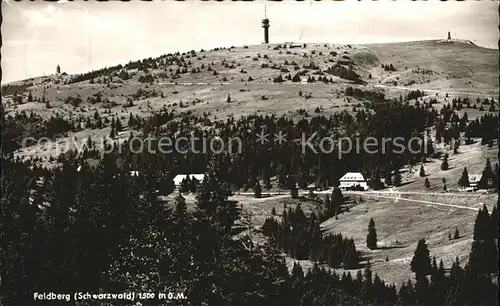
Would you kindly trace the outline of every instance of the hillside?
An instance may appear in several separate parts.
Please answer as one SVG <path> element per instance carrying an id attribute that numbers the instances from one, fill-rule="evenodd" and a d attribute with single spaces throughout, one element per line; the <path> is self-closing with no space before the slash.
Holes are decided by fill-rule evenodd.
<path id="1" fill-rule="evenodd" d="M 399 93 L 398 86 L 434 90 L 496 96 L 498 91 L 498 51 L 463 43 L 443 44 L 438 41 L 424 41 L 360 46 L 319 44 L 298 45 L 294 44 L 281 44 L 248 46 L 199 52 L 191 52 L 144 60 L 142 64 L 135 62 L 125 65 L 125 69 L 114 67 L 94 74 L 93 83 L 91 74 L 80 77 L 81 81 L 70 75 L 55 75 L 16 82 L 6 85 L 34 84 L 29 87 L 25 86 L 23 102 L 27 101 L 27 91 L 31 91 L 33 96 L 40 99 L 44 96 L 53 109 L 47 111 L 44 104 L 30 103 L 19 105 L 8 104 L 7 110 L 34 110 L 41 113 L 59 113 L 64 116 L 74 116 L 85 115 L 94 110 L 106 108 L 115 113 L 123 112 L 123 106 L 131 97 L 137 105 L 125 111 L 146 114 L 165 106 L 178 111 L 193 111 L 200 114 L 205 111 L 220 112 L 219 116 L 233 115 L 237 116 L 256 112 L 269 113 L 282 113 L 301 108 L 311 112 L 317 107 L 322 107 L 328 113 L 352 107 L 340 93 L 358 77 L 369 84 L 389 86 L 381 88 L 390 95 L 391 89 Z M 64 103 L 67 98 L 80 96 L 82 103 L 77 110 Z M 91 96 L 100 95 L 101 99 L 110 103 L 86 103 Z M 396 71 L 383 71 L 382 64 L 395 66 Z M 147 91 L 141 97 L 132 97 L 140 89 Z M 281 75 L 284 82 L 272 82 Z M 316 82 L 303 84 L 308 79 L 314 78 Z M 231 103 L 226 103 L 227 95 L 231 95 Z M 180 109 L 177 105 L 182 101 L 185 107 Z M 296 77 L 294 81 L 287 80 L 287 76 Z M 327 82 L 320 81 L 323 77 L 327 78 Z M 298 95 L 302 89 L 303 97 Z M 72 79 L 71 84 L 64 84 Z M 136 68 L 147 68 L 141 71 Z"/>
<path id="2" fill-rule="evenodd" d="M 366 106 L 367 100 L 345 96 L 347 85 L 383 94 L 387 97 L 396 98 L 414 89 L 423 89 L 439 103 L 433 106 L 439 109 L 439 104 L 448 102 L 446 97 L 469 97 L 473 99 L 498 96 L 498 51 L 458 42 L 444 44 L 439 41 L 416 42 L 380 44 L 360 46 L 321 44 L 277 44 L 234 47 L 204 51 L 169 54 L 153 59 L 146 59 L 79 75 L 59 74 L 10 83 L 3 87 L 3 105 L 8 115 L 20 111 L 32 112 L 44 118 L 56 115 L 67 120 L 73 120 L 83 126 L 86 117 L 99 113 L 107 126 L 114 117 L 126 122 L 130 114 L 147 117 L 160 110 L 173 111 L 177 114 L 203 115 L 216 120 L 254 114 L 276 114 L 298 119 L 305 116 L 330 115 L 343 110 L 352 111 Z M 104 136 L 100 129 L 90 131 L 92 137 Z M 83 131 L 76 136 L 86 138 L 90 133 Z M 474 110 L 468 110 L 473 113 L 472 119 L 482 113 Z M 31 92 L 32 102 L 28 99 Z"/>
<path id="3" fill-rule="evenodd" d="M 394 63 L 397 71 L 391 74 L 381 76 L 382 84 L 390 84 L 395 86 L 394 81 L 401 86 L 407 86 L 411 83 L 415 82 L 413 86 L 425 89 L 438 90 L 442 92 L 468 92 L 495 96 L 498 92 L 498 73 L 499 69 L 498 58 L 498 50 L 482 48 L 472 44 L 459 41 L 444 42 L 434 41 L 382 44 L 376 44 L 367 46 L 380 61 Z"/>
<path id="4" fill-rule="evenodd" d="M 2 87 L 2 108 L 7 117 L 2 123 L 7 142 L 6 153 L 49 167 L 60 165 L 65 158 L 81 166 L 88 159 L 91 166 L 97 164 L 105 139 L 120 144 L 132 136 L 166 135 L 174 138 L 188 134 L 244 138 L 245 151 L 213 158 L 212 154 L 194 152 L 150 155 L 145 152 L 112 152 L 112 165 L 102 166 L 141 173 L 131 186 L 139 185 L 147 191 L 154 190 L 155 201 L 175 204 L 178 198 L 170 179 L 178 173 L 201 173 L 212 166 L 215 173 L 230 182 L 231 198 L 252 215 L 254 228 L 250 227 L 240 235 L 254 234 L 256 245 L 265 241 L 261 228 L 268 217 L 280 219 L 285 208 L 303 207 L 308 216 L 313 212 L 318 215 L 318 234 L 340 233 L 354 242 L 361 255 L 357 264 L 365 265 L 370 261 L 374 271 L 388 283 L 401 284 L 413 276 L 409 264 L 419 238 L 426 238 L 432 254 L 441 259 L 448 268 L 457 256 L 462 265 L 467 262 L 472 241 L 474 217 L 482 203 L 491 208 L 496 202 L 495 195 L 487 191 L 491 186 L 469 193 L 457 183 L 465 166 L 471 174 L 480 174 L 488 163 L 498 175 L 498 140 L 496 136 L 498 106 L 498 51 L 479 47 L 463 41 L 435 41 L 361 45 L 299 44 L 294 43 L 246 46 L 168 54 L 77 75 L 58 74 L 10 83 Z M 265 127 L 275 133 L 285 130 L 291 134 L 321 132 L 337 136 L 418 137 L 429 139 L 434 152 L 424 152 L 397 154 L 349 152 L 344 159 L 329 153 L 315 155 L 301 152 L 291 143 L 258 146 L 254 137 Z M 321 197 L 332 193 L 331 188 L 346 171 L 366 172 L 372 191 L 345 191 L 343 206 L 333 213 Z M 41 201 L 39 208 L 51 201 L 45 201 L 50 184 L 31 183 L 25 188 L 36 195 L 26 201 Z M 380 248 L 371 250 L 366 247 L 366 228 L 371 217 L 377 224 Z M 60 154 L 56 145 L 65 142 L 85 147 L 84 155 Z M 18 147 L 28 135 L 38 139 L 46 136 L 46 142 Z M 187 208 L 194 208 L 197 200 L 190 189 L 184 191 Z M 300 196 L 290 200 L 291 189 L 300 187 Z M 447 235 L 457 228 L 461 237 L 451 240 Z M 269 195 L 253 198 L 257 187 Z M 306 196 L 309 183 L 319 188 Z M 312 265 L 310 259 L 302 259 L 305 266 Z M 358 269 L 345 264 L 354 275 Z M 426 168 L 423 176 L 418 171 L 420 165 Z M 344 268 L 339 262 L 335 269 L 342 272 Z M 288 266 L 294 259 L 287 253 Z M 142 173 L 148 173 L 147 180 L 142 181 Z"/>

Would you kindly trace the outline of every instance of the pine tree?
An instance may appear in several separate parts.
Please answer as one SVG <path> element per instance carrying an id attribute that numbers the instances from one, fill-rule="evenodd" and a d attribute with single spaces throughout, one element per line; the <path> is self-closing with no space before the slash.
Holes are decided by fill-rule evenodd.
<path id="1" fill-rule="evenodd" d="M 94 144 L 89 134 L 88 136 L 86 145 L 88 149 L 92 149 Z"/>
<path id="2" fill-rule="evenodd" d="M 348 269 L 353 268 L 356 263 L 355 256 L 354 252 L 356 252 L 350 248 L 345 251 L 342 263 L 344 269 Z"/>
<path id="3" fill-rule="evenodd" d="M 373 218 L 370 218 L 370 219 L 368 227 L 368 232 L 366 240 L 367 244 L 367 247 L 370 249 L 376 249 L 377 247 L 377 235 L 375 225 Z"/>
<path id="4" fill-rule="evenodd" d="M 445 171 L 449 169 L 448 160 L 448 155 L 446 154 L 445 153 L 442 164 L 441 165 L 441 170 Z"/>
<path id="5" fill-rule="evenodd" d="M 464 167 L 464 169 L 460 178 L 458 182 L 458 185 L 462 187 L 469 187 L 470 185 L 468 176 L 468 172 L 466 167 Z"/>
<path id="6" fill-rule="evenodd" d="M 497 163 L 496 162 L 495 167 L 493 178 L 493 186 L 497 191 L 498 189 L 498 185 L 499 169 L 499 164 Z"/>
<path id="7" fill-rule="evenodd" d="M 402 186 L 401 185 L 401 173 L 400 175 L 399 170 L 396 169 L 394 170 L 395 172 L 392 178 L 392 185 L 396 187 Z"/>
<path id="8" fill-rule="evenodd" d="M 191 179 L 191 181 L 189 187 L 189 191 L 193 193 L 195 193 L 197 191 L 199 184 L 198 178 L 197 180 L 196 177 L 193 176 Z"/>
<path id="9" fill-rule="evenodd" d="M 374 190 L 378 190 L 383 188 L 384 187 L 380 179 L 380 174 L 378 169 L 376 169 L 374 174 L 371 180 L 370 181 L 370 187 L 374 189 Z"/>
<path id="10" fill-rule="evenodd" d="M 175 210 L 176 220 L 179 221 L 183 220 L 186 217 L 187 213 L 187 208 L 185 199 L 180 192 L 175 198 L 174 202 L 175 206 Z"/>
<path id="11" fill-rule="evenodd" d="M 373 287 L 373 278 L 371 269 L 370 264 L 367 264 L 363 274 L 364 274 L 364 281 L 362 287 L 361 293 L 364 300 L 366 300 L 371 301 L 373 298 L 374 292 L 372 292 L 374 288 Z"/>
<path id="12" fill-rule="evenodd" d="M 212 160 L 210 160 L 207 171 L 202 183 L 198 185 L 197 196 L 196 194 L 197 204 L 197 210 L 207 217 L 221 232 L 225 234 L 229 233 L 235 221 L 239 219 L 240 215 L 240 210 L 237 205 L 237 201 L 229 200 L 228 197 L 232 194 L 229 187 L 230 186 L 223 174 L 222 169 L 222 156 L 214 156 Z"/>
<path id="13" fill-rule="evenodd" d="M 115 122 L 115 126 L 116 132 L 118 132 L 122 131 L 123 127 L 121 122 L 119 118 L 117 118 Z"/>
<path id="14" fill-rule="evenodd" d="M 474 227 L 473 240 L 477 241 L 481 241 L 486 239 L 488 236 L 490 228 L 490 223 L 489 219 L 490 219 L 489 213 L 487 208 L 485 204 L 478 212 L 475 222 Z"/>
<path id="15" fill-rule="evenodd" d="M 429 178 L 425 178 L 424 185 L 428 190 L 430 187 L 430 183 L 428 179 Z"/>
<path id="16" fill-rule="evenodd" d="M 493 239 L 498 239 L 498 218 L 499 218 L 497 206 L 495 205 L 493 208 L 493 209 L 490 216 L 490 233 L 492 233 L 493 237 Z"/>
<path id="17" fill-rule="evenodd" d="M 390 174 L 387 174 L 385 177 L 384 182 L 385 186 L 391 186 L 392 184 L 392 182 Z"/>
<path id="18" fill-rule="evenodd" d="M 420 168 L 419 176 L 421 177 L 425 177 L 426 175 L 423 165 L 423 163 Z"/>
<path id="19" fill-rule="evenodd" d="M 135 124 L 133 115 L 131 114 L 133 113 L 129 113 L 128 126 L 130 131 L 131 129 L 132 131 L 132 127 L 133 128 Z"/>
<path id="20" fill-rule="evenodd" d="M 259 182 L 257 181 L 255 185 L 254 186 L 254 197 L 257 198 L 261 198 L 262 196 L 262 189 Z"/>
<path id="21" fill-rule="evenodd" d="M 428 156 L 432 156 L 435 152 L 434 146 L 431 138 L 428 138 L 426 145 L 426 152 Z"/>
<path id="22" fill-rule="evenodd" d="M 492 187 L 491 181 L 492 183 L 494 176 L 494 175 L 489 158 L 487 158 L 485 167 L 482 173 L 481 179 L 480 180 L 478 184 L 480 189 L 487 189 Z"/>
<path id="23" fill-rule="evenodd" d="M 458 228 L 455 228 L 455 230 L 454 234 L 453 239 L 459 239 L 460 237 L 459 233 Z"/>
<path id="24" fill-rule="evenodd" d="M 473 236 L 473 241 L 469 258 L 468 269 L 477 273 L 483 274 L 496 271 L 497 267 L 497 248 L 493 233 L 490 232 L 491 226 L 489 213 L 485 204 L 482 209 L 480 209 L 475 220 Z"/>
<path id="25" fill-rule="evenodd" d="M 328 195 L 329 194 L 325 194 L 323 198 L 323 208 L 329 211 L 330 211 L 331 207 L 331 204 L 330 199 Z"/>
<path id="26" fill-rule="evenodd" d="M 182 180 L 179 187 L 179 191 L 182 193 L 185 193 L 191 190 L 190 186 L 191 186 L 190 180 L 188 175 L 186 178 Z"/>
<path id="27" fill-rule="evenodd" d="M 290 195 L 292 199 L 297 199 L 298 197 L 298 190 L 296 186 L 294 186 L 290 188 Z"/>
<path id="28" fill-rule="evenodd" d="M 331 197 L 330 200 L 331 213 L 339 214 L 341 211 L 341 206 L 343 205 L 344 201 L 342 193 L 339 187 L 334 187 L 332 191 Z"/>
<path id="29" fill-rule="evenodd" d="M 266 179 L 264 184 L 264 188 L 268 191 L 270 191 L 272 189 L 272 185 L 270 181 L 270 179 Z"/>
<path id="30" fill-rule="evenodd" d="M 292 282 L 292 287 L 296 290 L 300 289 L 300 286 L 301 288 L 304 277 L 304 273 L 302 268 L 300 264 L 296 261 L 294 261 L 293 267 L 292 269 L 290 278 Z"/>
<path id="31" fill-rule="evenodd" d="M 429 251 L 425 239 L 420 239 L 419 241 L 413 257 L 411 263 L 410 262 L 411 271 L 414 272 L 417 280 L 417 282 L 422 279 L 431 272 L 431 264 L 429 255 Z"/>
<path id="32" fill-rule="evenodd" d="M 116 134 L 115 136 L 115 132 L 114 127 L 111 127 L 111 130 L 109 136 L 111 139 L 115 138 Z"/>

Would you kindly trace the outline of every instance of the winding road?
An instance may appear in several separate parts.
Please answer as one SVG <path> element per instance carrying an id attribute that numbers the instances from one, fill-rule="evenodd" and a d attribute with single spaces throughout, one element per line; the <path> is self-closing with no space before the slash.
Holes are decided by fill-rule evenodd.
<path id="1" fill-rule="evenodd" d="M 486 194 L 477 194 L 479 195 L 456 193 L 436 193 L 414 192 L 405 192 L 391 191 L 387 192 L 369 191 L 343 191 L 343 194 L 350 194 L 369 197 L 373 197 L 391 199 L 398 201 L 405 201 L 423 204 L 433 206 L 449 207 L 468 210 L 477 211 L 482 207 L 482 203 L 478 203 L 478 207 L 471 207 L 430 201 L 402 198 L 401 195 L 433 195 L 465 197 L 478 197 Z M 261 198 L 253 198 L 255 202 L 262 202 L 290 197 L 287 190 L 282 192 L 263 192 L 262 195 L 270 195 L 272 196 Z M 330 194 L 332 190 L 326 190 L 324 191 L 318 191 L 314 194 Z M 253 192 L 236 193 L 235 195 L 249 195 L 253 196 Z M 298 194 L 307 195 L 309 191 L 303 191 Z"/>

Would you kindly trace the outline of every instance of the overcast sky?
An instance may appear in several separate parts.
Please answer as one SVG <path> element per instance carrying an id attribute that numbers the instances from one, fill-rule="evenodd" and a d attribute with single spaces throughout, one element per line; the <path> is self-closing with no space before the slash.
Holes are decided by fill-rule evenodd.
<path id="1" fill-rule="evenodd" d="M 2 4 L 3 19 L 2 30 L 3 45 L 1 50 L 2 56 L 3 83 L 35 76 L 54 73 L 58 63 L 67 73 L 78 73 L 139 59 L 158 56 L 169 52 L 208 49 L 221 46 L 260 44 L 263 40 L 263 30 L 260 25 L 264 12 L 264 5 L 267 4 L 267 15 L 270 20 L 270 43 L 279 42 L 364 43 L 405 41 L 446 38 L 447 31 L 451 31 L 453 37 L 470 40 L 481 46 L 498 49 L 498 1 L 443 2 L 439 1 L 412 2 L 406 1 L 373 1 L 269 2 L 260 1 L 246 2 L 200 2 L 196 1 L 182 2 L 167 1 L 161 2 L 68 2 L 64 3 L 30 2 L 4 2 Z"/>

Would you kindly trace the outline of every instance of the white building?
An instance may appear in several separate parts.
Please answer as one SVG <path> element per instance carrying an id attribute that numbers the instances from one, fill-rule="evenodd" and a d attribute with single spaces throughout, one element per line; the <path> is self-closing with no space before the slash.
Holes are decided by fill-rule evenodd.
<path id="1" fill-rule="evenodd" d="M 469 186 L 475 188 L 477 188 L 480 180 L 482 176 L 482 174 L 469 174 L 468 176 L 469 182 Z"/>
<path id="2" fill-rule="evenodd" d="M 199 183 L 203 182 L 205 174 L 180 174 L 178 175 L 176 175 L 173 180 L 176 187 L 178 187 L 181 185 L 182 181 L 186 179 L 189 176 L 190 179 L 196 178 L 196 179 Z"/>
<path id="3" fill-rule="evenodd" d="M 368 185 L 367 181 L 362 173 L 358 172 L 349 172 L 342 176 L 339 181 L 340 183 L 340 189 L 346 189 L 354 187 L 358 185 L 364 190 L 368 190 Z"/>

